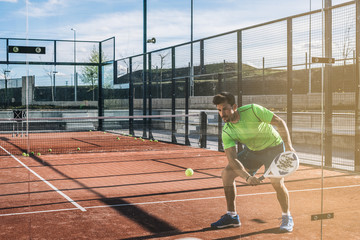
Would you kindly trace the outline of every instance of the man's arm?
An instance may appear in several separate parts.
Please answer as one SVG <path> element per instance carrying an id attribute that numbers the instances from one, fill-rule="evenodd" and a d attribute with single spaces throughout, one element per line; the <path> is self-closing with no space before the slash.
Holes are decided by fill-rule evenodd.
<path id="1" fill-rule="evenodd" d="M 274 115 L 271 122 L 272 125 L 277 127 L 277 131 L 278 131 L 281 137 L 284 142 L 286 152 L 287 151 L 294 151 L 295 153 L 295 149 L 293 148 L 291 140 L 289 131 L 285 122 L 285 121 L 275 114 Z"/>
<path id="2" fill-rule="evenodd" d="M 237 154 L 236 149 L 235 147 L 230 147 L 232 148 L 225 149 L 225 151 L 228 161 L 228 163 L 231 168 L 236 174 L 244 179 L 245 179 L 246 182 L 251 185 L 256 185 L 260 183 L 260 182 L 257 178 L 250 175 L 247 171 L 243 165 L 237 158 Z"/>

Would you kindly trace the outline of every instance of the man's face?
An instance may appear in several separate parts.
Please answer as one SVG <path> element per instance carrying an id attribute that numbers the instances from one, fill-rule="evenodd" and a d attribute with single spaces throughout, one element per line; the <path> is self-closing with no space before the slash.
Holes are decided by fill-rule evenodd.
<path id="1" fill-rule="evenodd" d="M 216 105 L 216 107 L 220 116 L 226 124 L 226 122 L 231 122 L 234 118 L 234 114 L 236 109 L 236 105 L 231 106 L 229 103 L 225 102 L 226 103 L 223 103 Z"/>

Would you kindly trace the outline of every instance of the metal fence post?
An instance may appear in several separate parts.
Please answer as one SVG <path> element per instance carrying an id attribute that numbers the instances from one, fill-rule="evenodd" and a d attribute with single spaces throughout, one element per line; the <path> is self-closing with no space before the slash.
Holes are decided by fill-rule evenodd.
<path id="1" fill-rule="evenodd" d="M 199 140 L 201 149 L 202 148 L 206 148 L 207 146 L 207 114 L 204 112 L 200 112 L 200 138 Z"/>
<path id="2" fill-rule="evenodd" d="M 143 66 L 144 64 L 143 71 L 143 115 L 146 116 L 147 114 L 147 69 L 146 64 L 147 66 L 146 57 L 147 53 L 144 53 L 143 56 Z M 147 132 L 146 134 L 147 124 L 147 118 L 143 118 L 143 133 L 142 137 L 145 138 L 147 138 Z"/>
<path id="3" fill-rule="evenodd" d="M 332 136 L 333 132 L 332 119 L 333 112 L 332 99 L 332 95 L 333 93 L 331 79 L 332 79 L 331 74 L 332 68 L 331 63 L 326 63 L 324 71 L 325 107 L 325 144 L 324 142 L 325 148 L 325 166 L 332 167 Z M 332 17 L 331 0 L 326 0 L 325 3 L 325 58 L 332 58 Z"/>
<path id="4" fill-rule="evenodd" d="M 237 34 L 237 97 L 238 95 L 237 103 L 238 107 L 241 107 L 243 103 L 242 104 L 243 88 L 243 81 L 242 83 L 243 78 L 242 73 L 243 73 L 242 62 L 242 31 L 238 31 Z M 243 150 L 243 145 L 240 143 L 238 143 L 237 146 L 237 151 L 239 152 Z M 223 152 L 223 147 L 221 144 L 221 148 Z"/>
<path id="5" fill-rule="evenodd" d="M 292 115 L 293 109 L 293 47 L 292 26 L 292 18 L 288 18 L 287 21 L 287 119 L 286 119 L 288 130 L 289 128 L 290 136 L 292 136 L 292 131 L 293 113 Z"/>
<path id="6" fill-rule="evenodd" d="M 360 0 L 356 0 L 355 2 L 356 6 L 356 18 L 355 16 L 356 22 L 356 45 L 355 62 L 356 66 L 355 75 L 355 85 L 357 86 L 355 90 L 355 143 L 355 161 L 354 165 L 355 167 L 355 171 L 360 172 L 360 101 L 360 88 L 359 90 L 360 84 L 360 66 L 359 62 L 360 58 Z"/>
<path id="7" fill-rule="evenodd" d="M 176 96 L 175 75 L 175 66 L 176 68 L 175 61 L 175 47 L 172 47 L 172 52 L 171 50 L 172 56 L 172 72 L 171 87 L 172 105 L 172 115 L 175 115 L 176 113 Z M 176 136 L 175 137 L 176 129 L 176 121 L 175 117 L 172 117 L 172 143 L 177 143 Z"/>
<path id="8" fill-rule="evenodd" d="M 98 95 L 98 115 L 99 117 L 103 117 L 104 115 L 104 105 L 103 86 L 103 76 L 102 65 L 103 67 L 102 60 L 102 42 L 100 42 L 99 45 L 99 54 L 98 73 L 98 86 L 99 90 Z M 98 122 L 98 130 L 102 131 L 103 129 L 104 131 L 103 123 L 103 119 L 99 119 Z"/>
<path id="9" fill-rule="evenodd" d="M 149 53 L 148 58 L 148 85 L 149 109 L 149 114 L 151 117 L 152 113 L 152 80 L 151 63 L 151 53 Z M 152 130 L 152 119 L 150 118 L 148 119 L 147 120 L 148 127 L 149 129 L 149 139 L 153 139 Z"/>
<path id="10" fill-rule="evenodd" d="M 205 74 L 206 72 L 205 68 L 204 53 L 204 40 L 201 40 L 200 43 L 200 74 Z"/>
<path id="11" fill-rule="evenodd" d="M 222 152 L 223 151 L 224 151 L 222 143 L 222 120 L 219 114 L 218 117 L 218 151 Z M 218 93 L 221 93 L 223 90 L 223 78 L 222 74 L 218 74 L 218 80 L 217 85 Z"/>
<path id="12" fill-rule="evenodd" d="M 132 57 L 130 57 L 129 60 L 129 97 L 129 116 L 134 116 L 134 86 L 132 76 Z M 129 121 L 129 134 L 131 135 L 135 135 L 134 132 L 134 119 L 130 118 Z"/>
<path id="13" fill-rule="evenodd" d="M 185 80 L 185 114 L 188 115 L 189 113 L 189 77 L 186 77 Z M 187 115 L 185 118 L 185 145 L 190 145 L 189 136 L 189 118 Z"/>

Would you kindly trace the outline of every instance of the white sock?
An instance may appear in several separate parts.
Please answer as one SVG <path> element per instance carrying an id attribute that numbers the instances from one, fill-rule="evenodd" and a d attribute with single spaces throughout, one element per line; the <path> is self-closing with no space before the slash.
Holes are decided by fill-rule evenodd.
<path id="1" fill-rule="evenodd" d="M 286 213 L 282 212 L 282 215 L 285 216 L 291 216 L 290 211 L 289 211 Z"/>
<path id="2" fill-rule="evenodd" d="M 227 211 L 227 214 L 233 217 L 237 215 L 237 213 L 232 211 Z"/>

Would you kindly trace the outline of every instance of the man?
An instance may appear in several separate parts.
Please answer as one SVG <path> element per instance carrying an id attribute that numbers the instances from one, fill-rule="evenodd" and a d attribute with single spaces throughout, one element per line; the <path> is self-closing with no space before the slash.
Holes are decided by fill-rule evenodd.
<path id="1" fill-rule="evenodd" d="M 244 179 L 247 184 L 254 186 L 262 182 L 254 176 L 263 164 L 267 170 L 275 156 L 284 151 L 294 151 L 286 123 L 279 117 L 264 107 L 254 104 L 245 105 L 238 108 L 235 102 L 235 97 L 227 91 L 214 96 L 213 103 L 215 104 L 219 114 L 225 123 L 222 132 L 222 138 L 226 156 L 228 160 L 228 164 L 222 172 L 222 177 L 228 212 L 224 215 L 216 222 L 211 224 L 211 228 L 238 227 L 242 224 L 236 211 L 236 189 L 235 178 L 240 177 Z M 288 191 L 284 184 L 284 178 L 271 178 L 271 183 L 277 194 L 277 198 L 282 210 L 282 222 L 280 228 L 281 232 L 291 232 L 294 226 L 293 219 L 290 213 L 289 206 L 289 196 Z M 236 141 L 246 146 L 237 154 L 236 149 Z"/>

